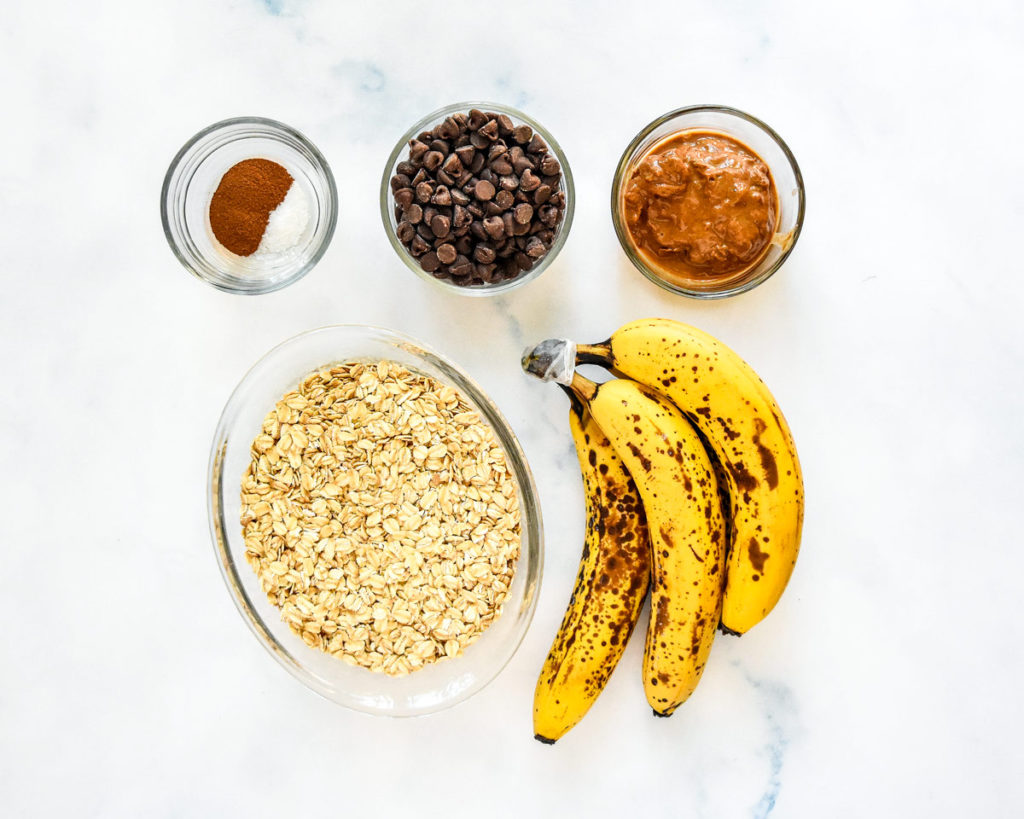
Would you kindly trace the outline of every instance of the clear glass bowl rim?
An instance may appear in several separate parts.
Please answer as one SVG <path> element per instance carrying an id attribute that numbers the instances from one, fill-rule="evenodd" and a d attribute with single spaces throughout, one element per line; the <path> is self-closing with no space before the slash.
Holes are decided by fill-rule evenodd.
<path id="1" fill-rule="evenodd" d="M 185 142 L 172 159 L 165 174 L 161 189 L 160 199 L 161 221 L 165 238 L 174 255 L 185 269 L 196 278 L 221 291 L 239 295 L 259 295 L 280 290 L 300 280 L 312 270 L 320 260 L 331 243 L 338 219 L 339 201 L 335 178 L 327 160 L 314 143 L 298 130 L 280 121 L 260 116 L 238 116 L 220 120 L 202 129 Z M 251 288 L 236 288 L 222 282 L 212 280 L 195 268 L 192 261 L 183 254 L 172 234 L 168 211 L 168 198 L 171 184 L 182 161 L 197 144 L 219 130 L 246 125 L 250 125 L 283 132 L 303 146 L 311 155 L 322 171 L 327 183 L 327 196 L 332 206 L 324 236 L 319 246 L 303 266 L 297 269 L 296 273 L 277 282 Z"/>
<path id="2" fill-rule="evenodd" d="M 616 166 L 611 189 L 611 206 L 613 225 L 621 247 L 632 264 L 649 280 L 668 291 L 697 299 L 710 300 L 726 298 L 746 292 L 758 286 L 769 278 L 785 263 L 796 244 L 802 230 L 806 205 L 805 187 L 801 170 L 793 153 L 779 134 L 762 120 L 741 110 L 728 106 L 716 104 L 697 104 L 674 109 L 656 118 L 638 132 L 625 148 Z M 666 281 L 647 265 L 632 249 L 621 214 L 619 193 L 634 153 L 653 131 L 672 120 L 690 113 L 719 113 L 733 116 L 746 121 L 763 131 L 778 145 L 791 167 L 797 187 L 797 211 L 791 237 L 787 246 L 776 260 L 757 276 L 722 291 L 696 291 Z"/>
<path id="3" fill-rule="evenodd" d="M 518 109 L 505 104 L 478 100 L 451 103 L 436 110 L 422 118 L 402 136 L 388 157 L 380 188 L 380 210 L 388 240 L 403 263 L 419 277 L 450 292 L 468 296 L 491 296 L 500 294 L 524 285 L 540 276 L 559 254 L 567 239 L 573 222 L 575 207 L 575 187 L 570 165 L 560 145 L 543 125 Z M 566 196 L 566 207 L 553 244 L 542 260 L 530 270 L 517 278 L 492 285 L 470 287 L 457 285 L 435 278 L 421 268 L 416 260 L 398 239 L 391 218 L 392 198 L 390 184 L 392 172 L 411 139 L 426 129 L 427 124 L 459 112 L 465 112 L 473 108 L 506 114 L 521 123 L 530 125 L 546 142 L 562 167 L 562 188 Z"/>
<path id="4" fill-rule="evenodd" d="M 221 413 L 214 433 L 207 469 L 207 511 L 210 536 L 221 575 L 237 610 L 260 643 L 291 675 L 327 700 L 361 713 L 399 718 L 429 715 L 456 706 L 482 691 L 496 679 L 516 654 L 528 630 L 536 609 L 542 580 L 544 556 L 544 535 L 542 515 L 536 484 L 521 444 L 504 415 L 476 381 L 448 358 L 412 336 L 385 327 L 357 324 L 337 324 L 311 328 L 282 341 L 263 354 L 247 371 L 232 391 Z M 250 599 L 238 574 L 238 566 L 227 545 L 227 523 L 223 516 L 224 476 L 220 466 L 225 445 L 239 407 L 243 390 L 269 360 L 286 348 L 314 335 L 340 330 L 364 333 L 392 344 L 411 344 L 417 352 L 434 358 L 455 377 L 456 383 L 484 413 L 504 449 L 521 488 L 521 524 L 525 537 L 525 556 L 522 551 L 515 571 L 527 570 L 527 592 L 531 597 L 513 641 L 509 644 L 507 656 L 492 671 L 486 680 L 439 706 L 410 713 L 392 713 L 362 708 L 341 699 L 293 657 L 290 649 L 280 643 L 267 627 Z M 488 638 L 486 630 L 478 640 Z M 514 614 L 508 609 L 502 616 Z M 526 567 L 522 563 L 528 554 Z"/>

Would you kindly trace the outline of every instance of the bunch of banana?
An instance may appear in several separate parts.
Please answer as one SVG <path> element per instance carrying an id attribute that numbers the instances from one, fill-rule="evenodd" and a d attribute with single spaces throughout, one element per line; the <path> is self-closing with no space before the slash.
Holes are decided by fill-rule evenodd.
<path id="1" fill-rule="evenodd" d="M 752 628 L 773 609 L 788 582 L 798 553 L 803 514 L 803 484 L 792 436 L 774 399 L 754 371 L 727 346 L 693 327 L 666 319 L 647 319 L 624 325 L 606 343 L 583 345 L 561 340 L 543 341 L 523 357 L 526 372 L 566 385 L 574 403 L 569 417 L 587 491 L 588 535 L 572 600 L 538 682 L 535 698 L 535 735 L 543 741 L 554 742 L 584 716 L 614 669 L 637 619 L 650 577 L 651 611 L 643 662 L 644 691 L 655 715 L 668 716 L 693 692 L 703 671 L 717 627 L 738 635 Z M 621 377 L 597 385 L 574 371 L 579 364 L 599 364 Z"/>

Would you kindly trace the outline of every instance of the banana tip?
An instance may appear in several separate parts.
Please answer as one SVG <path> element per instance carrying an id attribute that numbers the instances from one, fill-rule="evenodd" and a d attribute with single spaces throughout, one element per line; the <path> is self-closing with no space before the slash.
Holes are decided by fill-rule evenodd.
<path id="1" fill-rule="evenodd" d="M 535 734 L 534 737 L 537 741 L 547 745 L 551 745 L 555 744 L 556 740 L 545 737 L 539 734 Z"/>
<path id="2" fill-rule="evenodd" d="M 743 632 L 737 631 L 728 627 L 723 623 L 719 623 L 719 629 L 721 633 L 726 635 L 738 637 L 742 636 Z"/>
<path id="3" fill-rule="evenodd" d="M 524 351 L 521 360 L 521 365 L 524 371 L 543 381 L 552 381 L 566 385 L 571 384 L 575 358 L 575 343 L 566 339 L 547 339 Z"/>
<path id="4" fill-rule="evenodd" d="M 666 713 L 657 711 L 656 709 L 652 709 L 653 715 L 659 718 L 667 718 L 671 716 L 675 711 L 671 711 Z"/>

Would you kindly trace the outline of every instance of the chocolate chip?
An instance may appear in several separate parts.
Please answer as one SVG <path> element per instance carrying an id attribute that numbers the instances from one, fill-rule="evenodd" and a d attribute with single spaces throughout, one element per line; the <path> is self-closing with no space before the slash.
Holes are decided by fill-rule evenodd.
<path id="1" fill-rule="evenodd" d="M 429 250 L 430 246 L 420 235 L 414 236 L 410 245 L 410 251 L 412 255 L 418 257 Z"/>
<path id="2" fill-rule="evenodd" d="M 431 202 L 437 205 L 448 206 L 452 204 L 452 198 L 451 193 L 448 187 L 444 185 L 439 185 L 431 198 Z"/>
<path id="3" fill-rule="evenodd" d="M 440 266 L 441 262 L 436 252 L 431 251 L 421 255 L 419 262 L 422 269 L 427 272 L 432 272 L 437 270 Z"/>
<path id="4" fill-rule="evenodd" d="M 394 197 L 397 205 L 404 209 L 408 207 L 413 201 L 415 193 L 410 187 L 404 187 L 395 192 Z"/>
<path id="5" fill-rule="evenodd" d="M 396 234 L 401 242 L 404 244 L 408 244 L 412 239 L 415 234 L 415 228 L 413 224 L 406 220 L 402 220 L 398 225 L 396 229 Z"/>
<path id="6" fill-rule="evenodd" d="M 453 176 L 457 176 L 463 169 L 463 165 L 458 155 L 453 153 L 447 157 L 442 167 L 444 171 Z"/>
<path id="7" fill-rule="evenodd" d="M 541 240 L 537 237 L 533 237 L 527 242 L 525 250 L 526 255 L 534 259 L 536 259 L 544 255 L 546 248 Z"/>
<path id="8" fill-rule="evenodd" d="M 443 238 L 447 236 L 451 227 L 451 220 L 446 216 L 438 214 L 430 222 L 430 226 L 433 233 L 436 237 Z"/>
<path id="9" fill-rule="evenodd" d="M 513 172 L 513 165 L 505 159 L 501 158 L 492 162 L 489 167 L 495 173 L 499 175 L 507 175 Z"/>
<path id="10" fill-rule="evenodd" d="M 525 173 L 528 170 L 532 171 L 535 170 L 535 162 L 529 157 L 524 155 L 524 156 L 518 158 L 513 162 L 513 166 L 516 173 L 521 174 Z"/>
<path id="11" fill-rule="evenodd" d="M 449 265 L 455 261 L 457 254 L 456 249 L 451 243 L 446 243 L 438 246 L 436 253 L 439 260 L 444 264 Z"/>
<path id="12" fill-rule="evenodd" d="M 551 197 L 552 191 L 550 185 L 543 184 L 536 189 L 533 198 L 534 204 L 539 205 L 544 204 Z"/>
<path id="13" fill-rule="evenodd" d="M 500 239 L 504 234 L 504 222 L 500 216 L 492 216 L 487 218 L 483 222 L 483 227 L 488 236 L 493 239 Z"/>
<path id="14" fill-rule="evenodd" d="M 486 137 L 488 141 L 492 142 L 498 138 L 498 125 L 497 121 L 492 119 L 480 128 L 478 132 Z"/>
<path id="15" fill-rule="evenodd" d="M 550 204 L 540 208 L 539 215 L 540 221 L 545 225 L 553 228 L 558 222 L 560 218 L 560 213 L 559 208 Z"/>
<path id="16" fill-rule="evenodd" d="M 453 276 L 468 276 L 472 274 L 473 270 L 473 266 L 469 259 L 460 254 L 452 265 L 450 271 Z"/>
<path id="17" fill-rule="evenodd" d="M 398 238 L 431 276 L 464 286 L 509 280 L 532 267 L 553 245 L 565 206 L 559 161 L 549 153 L 546 143 L 526 124 L 517 125 L 509 115 L 476 110 L 456 113 L 409 141 L 408 157 L 397 163 L 390 181 Z"/>
<path id="18" fill-rule="evenodd" d="M 482 179 L 474 186 L 473 195 L 477 200 L 484 201 L 490 200 L 495 195 L 495 186 L 489 181 Z"/>
<path id="19" fill-rule="evenodd" d="M 444 122 L 445 130 L 445 134 L 444 138 L 454 138 L 458 136 L 461 130 L 462 124 L 453 116 L 448 117 Z"/>
<path id="20" fill-rule="evenodd" d="M 514 208 L 513 212 L 513 216 L 516 222 L 522 225 L 528 225 L 533 218 L 534 210 L 532 206 L 525 203 L 521 203 Z"/>
<path id="21" fill-rule="evenodd" d="M 560 165 L 556 158 L 550 154 L 546 154 L 540 161 L 540 169 L 543 174 L 550 176 L 554 176 L 560 172 Z"/>

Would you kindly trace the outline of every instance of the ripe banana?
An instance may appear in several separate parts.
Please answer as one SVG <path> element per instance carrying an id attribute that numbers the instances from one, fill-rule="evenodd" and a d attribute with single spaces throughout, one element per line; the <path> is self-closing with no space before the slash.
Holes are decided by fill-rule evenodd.
<path id="1" fill-rule="evenodd" d="M 632 381 L 616 379 L 598 385 L 574 373 L 571 386 L 611 442 L 636 483 L 646 511 L 651 544 L 651 610 L 643 666 L 645 694 L 656 715 L 668 716 L 693 692 L 704 669 L 721 614 L 726 542 L 725 526 L 714 468 L 700 439 L 686 418 L 662 396 Z"/>
<path id="2" fill-rule="evenodd" d="M 624 325 L 606 343 L 577 346 L 577 363 L 599 364 L 657 390 L 677 405 L 707 438 L 727 477 L 730 506 L 730 544 L 722 620 L 724 630 L 742 634 L 762 620 L 776 604 L 787 585 L 798 554 L 804 509 L 803 480 L 792 435 L 776 402 L 756 373 L 730 348 L 698 329 L 668 319 L 645 319 Z"/>
<path id="3" fill-rule="evenodd" d="M 598 697 L 621 656 L 639 616 L 649 586 L 649 546 L 645 516 L 636 487 L 611 444 L 583 406 L 573 398 L 569 421 L 583 477 L 587 516 L 585 542 L 575 586 L 564 619 L 542 669 L 534 696 L 534 738 L 552 744 L 578 723 Z"/>

